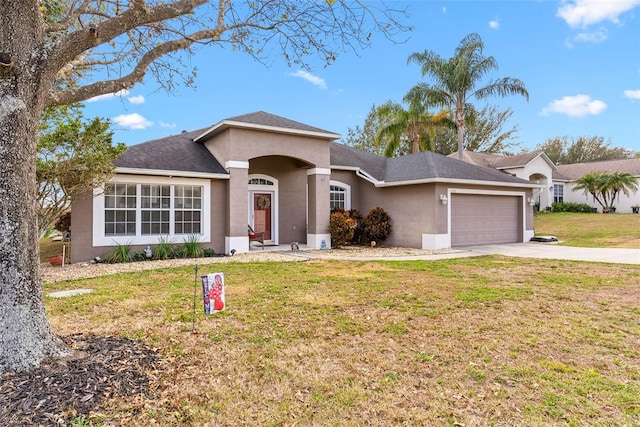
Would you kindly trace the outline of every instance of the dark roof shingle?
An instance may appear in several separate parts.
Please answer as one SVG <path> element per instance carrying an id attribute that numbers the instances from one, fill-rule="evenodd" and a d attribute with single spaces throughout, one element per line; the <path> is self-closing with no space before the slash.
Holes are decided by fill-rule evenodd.
<path id="1" fill-rule="evenodd" d="M 142 143 L 137 145 L 131 146 L 114 161 L 115 166 L 123 168 L 129 168 L 202 173 L 227 174 L 227 172 L 218 161 L 207 149 L 204 145 L 193 142 L 193 138 L 202 133 L 205 129 L 200 129 Z"/>

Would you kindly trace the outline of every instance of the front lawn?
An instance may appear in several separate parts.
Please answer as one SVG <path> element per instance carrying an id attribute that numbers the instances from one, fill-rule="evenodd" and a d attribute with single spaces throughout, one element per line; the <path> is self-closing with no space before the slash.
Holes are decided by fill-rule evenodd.
<path id="1" fill-rule="evenodd" d="M 148 396 L 107 400 L 107 405 L 75 421 L 106 425 L 258 425 L 262 426 L 459 425 L 472 426 L 591 425 L 614 426 L 640 425 L 640 270 L 638 266 L 504 258 L 498 256 L 439 261 L 379 262 L 314 261 L 293 263 L 235 263 L 200 266 L 200 273 L 225 272 L 228 310 L 208 317 L 203 316 L 199 284 L 195 332 L 191 333 L 195 275 L 192 267 L 140 272 L 45 285 L 45 294 L 57 289 L 92 288 L 97 292 L 63 299 L 46 298 L 48 314 L 55 331 L 64 336 L 77 333 L 130 337 L 158 350 L 162 360 L 158 370 L 150 373 L 151 385 Z"/>
<path id="2" fill-rule="evenodd" d="M 537 212 L 534 218 L 534 227 L 536 235 L 550 235 L 555 236 L 560 240 L 560 244 L 568 246 L 587 247 L 636 248 L 640 248 L 640 214 L 603 214 L 581 213 L 559 213 Z"/>

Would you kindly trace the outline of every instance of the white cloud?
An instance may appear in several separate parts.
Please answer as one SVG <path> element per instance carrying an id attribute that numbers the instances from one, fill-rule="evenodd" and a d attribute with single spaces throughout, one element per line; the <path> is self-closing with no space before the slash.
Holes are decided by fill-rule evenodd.
<path id="1" fill-rule="evenodd" d="M 633 99 L 640 99 L 640 89 L 635 89 L 637 90 L 626 90 L 624 91 L 624 95 L 626 98 Z"/>
<path id="2" fill-rule="evenodd" d="M 161 121 L 159 121 L 159 126 L 163 128 L 175 128 L 177 125 L 174 123 L 169 123 Z"/>
<path id="3" fill-rule="evenodd" d="M 584 27 L 607 20 L 617 24 L 619 20 L 620 15 L 640 5 L 640 0 L 562 0 L 558 9 L 556 15 L 565 20 L 565 21 L 571 28 Z"/>
<path id="4" fill-rule="evenodd" d="M 153 125 L 153 122 L 149 121 L 141 115 L 137 113 L 133 113 L 126 115 L 119 115 L 112 118 L 113 122 L 121 126 L 134 130 L 140 130 L 145 129 Z"/>
<path id="5" fill-rule="evenodd" d="M 86 100 L 85 102 L 94 102 L 112 99 L 112 98 L 117 97 L 126 96 L 129 94 L 129 90 L 125 89 L 120 90 L 114 93 L 100 95 Z"/>
<path id="6" fill-rule="evenodd" d="M 489 21 L 489 27 L 492 29 L 496 30 L 500 28 L 500 21 L 497 19 Z"/>
<path id="7" fill-rule="evenodd" d="M 597 31 L 591 32 L 582 32 L 577 34 L 574 38 L 575 41 L 579 42 L 600 43 L 607 39 L 608 37 L 606 29 L 602 28 Z"/>
<path id="8" fill-rule="evenodd" d="M 442 13 L 445 14 L 447 13 L 447 8 L 443 6 L 441 9 Z"/>
<path id="9" fill-rule="evenodd" d="M 292 76 L 301 78 L 308 81 L 314 85 L 324 90 L 327 89 L 326 83 L 323 79 L 308 72 L 303 70 L 299 70 L 294 73 L 291 73 Z"/>
<path id="10" fill-rule="evenodd" d="M 589 115 L 595 115 L 599 114 L 605 110 L 607 106 L 603 101 L 597 100 L 592 100 L 590 96 L 581 94 L 574 96 L 566 96 L 559 100 L 554 100 L 541 111 L 541 115 L 547 116 L 553 113 L 564 114 L 571 117 L 583 117 Z"/>
<path id="11" fill-rule="evenodd" d="M 143 95 L 136 95 L 138 96 L 134 96 L 127 98 L 130 103 L 135 105 L 142 104 L 145 102 L 145 99 Z"/>

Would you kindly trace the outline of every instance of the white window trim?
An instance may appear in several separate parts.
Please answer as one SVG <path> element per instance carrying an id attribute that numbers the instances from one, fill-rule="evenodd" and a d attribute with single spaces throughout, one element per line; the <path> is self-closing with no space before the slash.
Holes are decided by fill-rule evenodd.
<path id="1" fill-rule="evenodd" d="M 136 236 L 106 236 L 104 230 L 105 213 L 104 190 L 102 187 L 93 190 L 93 247 L 131 244 L 132 245 L 151 245 L 158 244 L 160 237 L 168 238 L 171 242 L 181 244 L 186 235 L 182 234 L 156 235 L 140 235 L 141 229 L 141 220 L 140 215 L 136 215 Z M 115 175 L 111 181 L 113 183 L 150 185 L 170 185 L 201 186 L 203 190 L 202 195 L 202 206 L 200 242 L 207 243 L 211 241 L 211 219 L 210 214 L 211 198 L 210 181 L 205 179 L 183 178 L 177 178 L 153 176 Z M 140 213 L 140 206 L 135 210 Z"/>
<path id="2" fill-rule="evenodd" d="M 344 210 L 347 211 L 351 209 L 351 187 L 350 185 L 339 181 L 333 180 L 330 181 L 330 186 L 334 186 L 342 188 L 345 190 L 345 206 Z"/>

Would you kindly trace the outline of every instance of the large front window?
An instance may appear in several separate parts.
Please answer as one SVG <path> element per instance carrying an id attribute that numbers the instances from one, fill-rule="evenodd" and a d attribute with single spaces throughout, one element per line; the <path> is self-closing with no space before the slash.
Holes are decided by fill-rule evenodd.
<path id="1" fill-rule="evenodd" d="M 171 185 L 115 183 L 106 187 L 104 198 L 104 236 L 154 236 L 169 235 L 200 234 L 203 228 L 202 220 L 203 190 L 202 186 L 188 185 Z"/>

